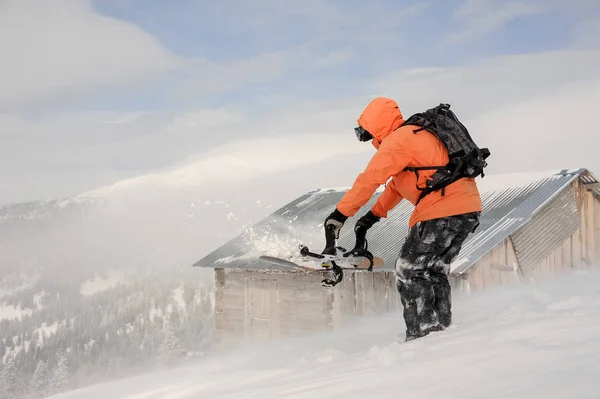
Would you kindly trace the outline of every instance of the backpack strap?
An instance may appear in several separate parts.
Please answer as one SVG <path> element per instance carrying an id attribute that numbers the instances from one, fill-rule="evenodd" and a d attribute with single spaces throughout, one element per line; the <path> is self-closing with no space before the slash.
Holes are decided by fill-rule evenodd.
<path id="1" fill-rule="evenodd" d="M 431 186 L 427 185 L 424 187 L 419 187 L 418 183 L 420 176 L 418 171 L 427 170 L 439 170 L 447 168 L 447 166 L 425 166 L 421 167 L 405 167 L 403 171 L 411 171 L 415 173 L 416 177 L 416 186 L 417 190 L 422 191 L 417 201 L 416 205 L 428 194 L 435 190 Z M 445 194 L 445 187 L 441 187 L 442 196 L 446 195 Z"/>

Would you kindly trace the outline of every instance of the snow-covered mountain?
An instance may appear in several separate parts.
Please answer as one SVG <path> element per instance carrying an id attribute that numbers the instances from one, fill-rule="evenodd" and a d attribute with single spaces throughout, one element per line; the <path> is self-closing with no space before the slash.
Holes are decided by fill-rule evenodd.
<path id="1" fill-rule="evenodd" d="M 90 211 L 107 203 L 105 198 L 78 196 L 68 198 L 46 201 L 35 201 L 11 204 L 0 206 L 0 226 L 16 222 L 43 220 L 51 218 L 55 218 L 73 212 L 83 212 Z"/>
<path id="2" fill-rule="evenodd" d="M 600 273 L 597 269 L 559 276 L 556 280 L 487 291 L 456 299 L 454 306 L 454 326 L 442 333 L 437 333 L 409 343 L 397 343 L 396 335 L 405 329 L 400 313 L 365 319 L 343 330 L 312 336 L 285 339 L 277 342 L 268 342 L 229 353 L 216 354 L 171 371 L 163 371 L 82 389 L 53 397 L 57 399 L 129 399 L 272 398 L 431 398 L 463 399 L 496 398 L 560 399 L 569 397 L 581 399 L 598 399 L 600 372 Z"/>
<path id="3" fill-rule="evenodd" d="M 75 197 L 56 201 L 43 201 L 3 206 L 0 212 L 0 398 L 39 397 L 96 382 L 114 379 L 154 367 L 161 367 L 165 361 L 179 361 L 191 356 L 198 356 L 210 347 L 212 296 L 206 273 L 187 267 L 196 256 L 191 255 L 187 265 L 167 252 L 169 241 L 162 238 L 170 234 L 173 243 L 182 234 L 175 229 L 177 224 L 189 218 L 189 209 L 156 205 L 149 208 L 136 209 L 135 203 L 124 205 L 106 198 Z M 148 210 L 171 220 L 171 231 L 166 226 L 153 243 L 152 231 L 132 219 L 136 218 L 160 225 Z"/>
<path id="4" fill-rule="evenodd" d="M 110 380 L 192 356 L 198 356 L 210 347 L 212 294 L 203 274 L 180 265 L 169 264 L 147 248 L 148 241 L 139 239 L 126 216 L 131 208 L 120 209 L 107 198 L 77 197 L 53 201 L 41 201 L 3 206 L 0 211 L 0 398 L 40 397 L 97 382 Z"/>

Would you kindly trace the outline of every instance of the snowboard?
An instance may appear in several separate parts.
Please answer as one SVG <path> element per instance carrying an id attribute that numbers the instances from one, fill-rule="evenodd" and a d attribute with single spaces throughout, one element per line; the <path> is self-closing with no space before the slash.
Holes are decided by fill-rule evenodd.
<path id="1" fill-rule="evenodd" d="M 343 280 L 343 270 L 351 270 L 362 269 L 371 271 L 375 268 L 381 268 L 384 263 L 383 259 L 372 255 L 367 251 L 361 254 L 356 254 L 355 251 L 345 251 L 343 248 L 337 247 L 335 255 L 311 252 L 308 247 L 300 245 L 300 254 L 301 264 L 285 259 L 262 254 L 259 258 L 270 263 L 285 267 L 319 273 L 330 272 L 333 278 L 324 278 L 320 283 L 325 287 L 333 287 Z"/>
<path id="2" fill-rule="evenodd" d="M 343 248 L 337 247 L 336 255 L 311 252 L 305 245 L 300 245 L 300 257 L 301 263 L 294 262 L 288 259 L 281 258 L 262 254 L 259 258 L 270 263 L 282 266 L 311 271 L 329 271 L 336 265 L 343 269 L 365 269 L 370 270 L 383 267 L 384 262 L 382 258 L 373 256 L 373 263 L 372 267 L 368 255 L 354 255 Z"/>
<path id="3" fill-rule="evenodd" d="M 306 245 L 299 245 L 300 262 L 294 262 L 290 260 L 267 255 L 261 255 L 258 259 L 280 266 L 316 272 L 329 272 L 333 273 L 333 279 L 326 279 L 322 280 L 322 285 L 331 288 L 343 280 L 343 269 L 364 269 L 371 271 L 375 268 L 381 268 L 385 264 L 382 258 L 374 256 L 367 248 L 367 243 L 365 237 L 365 232 L 357 231 L 357 243 L 353 249 L 348 251 L 341 247 L 335 245 L 335 236 L 332 230 L 326 229 L 326 238 L 327 244 L 325 250 L 321 253 L 312 252 Z"/>

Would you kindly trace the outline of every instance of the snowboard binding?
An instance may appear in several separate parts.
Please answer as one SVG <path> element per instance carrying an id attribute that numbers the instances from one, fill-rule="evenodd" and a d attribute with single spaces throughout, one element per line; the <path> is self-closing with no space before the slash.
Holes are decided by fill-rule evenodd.
<path id="1" fill-rule="evenodd" d="M 336 259 L 341 259 L 337 253 L 338 251 L 342 252 L 341 257 L 346 258 L 351 256 L 356 257 L 365 257 L 369 262 L 368 271 L 372 271 L 374 264 L 374 258 L 372 254 L 368 249 L 368 244 L 366 238 L 366 229 L 359 227 L 355 230 L 356 238 L 356 242 L 354 248 L 348 251 L 342 247 L 336 246 L 336 240 L 334 226 L 327 226 L 325 230 L 326 245 L 321 254 L 311 252 L 308 247 L 302 245 L 299 247 L 301 255 L 305 257 L 312 257 L 323 260 L 321 266 L 328 269 L 332 272 L 332 279 L 324 278 L 321 283 L 325 287 L 332 287 L 343 281 L 343 269 L 336 263 Z M 355 269 L 358 266 L 354 265 Z"/>

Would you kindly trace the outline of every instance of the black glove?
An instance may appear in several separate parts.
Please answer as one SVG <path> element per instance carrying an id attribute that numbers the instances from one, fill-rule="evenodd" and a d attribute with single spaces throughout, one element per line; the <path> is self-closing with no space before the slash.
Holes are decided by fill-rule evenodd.
<path id="1" fill-rule="evenodd" d="M 366 230 L 370 229 L 375 223 L 379 222 L 381 218 L 377 216 L 370 210 L 367 213 L 357 220 L 354 230 L 355 231 L 360 227 L 364 228 Z"/>
<path id="2" fill-rule="evenodd" d="M 344 215 L 340 212 L 336 208 L 325 220 L 324 224 L 326 229 L 330 225 L 334 226 L 334 230 L 336 239 L 339 238 L 339 233 L 341 229 L 348 217 Z"/>

